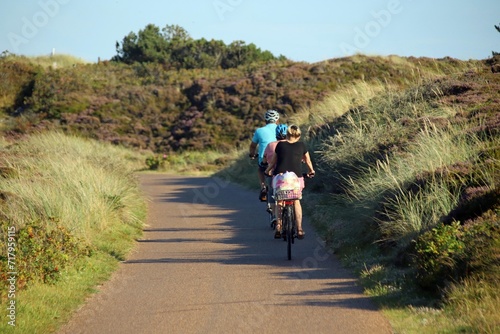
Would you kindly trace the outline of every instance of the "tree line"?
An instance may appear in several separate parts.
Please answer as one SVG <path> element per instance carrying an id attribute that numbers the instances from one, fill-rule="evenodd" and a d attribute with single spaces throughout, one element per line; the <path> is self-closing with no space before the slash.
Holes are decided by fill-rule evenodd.
<path id="1" fill-rule="evenodd" d="M 125 36 L 121 42 L 116 42 L 117 55 L 112 60 L 129 64 L 136 62 L 148 62 L 164 64 L 169 68 L 176 69 L 217 68 L 227 69 L 258 62 L 262 62 L 279 59 L 284 61 L 284 56 L 275 57 L 270 51 L 263 51 L 253 43 L 247 44 L 242 41 L 235 41 L 227 45 L 220 40 L 193 39 L 185 29 L 177 25 L 167 25 L 161 29 L 153 24 L 149 24 L 137 33 L 131 32 Z"/>

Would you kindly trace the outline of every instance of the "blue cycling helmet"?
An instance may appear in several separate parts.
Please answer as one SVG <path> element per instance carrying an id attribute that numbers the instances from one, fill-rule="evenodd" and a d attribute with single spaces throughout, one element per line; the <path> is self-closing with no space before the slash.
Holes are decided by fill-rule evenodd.
<path id="1" fill-rule="evenodd" d="M 286 124 L 278 124 L 275 131 L 277 140 L 279 140 L 286 139 L 288 127 Z"/>

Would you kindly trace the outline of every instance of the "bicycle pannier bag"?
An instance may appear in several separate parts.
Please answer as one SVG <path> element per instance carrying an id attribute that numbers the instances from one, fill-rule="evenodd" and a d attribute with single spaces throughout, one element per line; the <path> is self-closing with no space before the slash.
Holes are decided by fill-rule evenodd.
<path id="1" fill-rule="evenodd" d="M 291 172 L 285 172 L 274 176 L 272 185 L 274 190 L 275 200 L 301 199 L 301 190 L 302 192 L 300 181 L 298 177 L 295 173 Z"/>

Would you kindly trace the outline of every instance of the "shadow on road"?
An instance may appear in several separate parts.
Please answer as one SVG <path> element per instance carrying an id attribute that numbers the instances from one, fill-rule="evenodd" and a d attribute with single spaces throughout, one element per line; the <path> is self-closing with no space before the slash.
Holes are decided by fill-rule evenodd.
<path id="1" fill-rule="evenodd" d="M 324 307 L 339 307 L 369 310 L 377 310 L 367 297 L 359 296 L 362 292 L 351 275 L 341 267 L 337 260 L 323 245 L 322 241 L 315 234 L 311 226 L 305 220 L 304 225 L 307 235 L 304 240 L 296 241 L 292 250 L 293 257 L 291 261 L 286 260 L 286 242 L 273 239 L 273 232 L 269 225 L 264 203 L 259 202 L 257 198 L 258 194 L 224 180 L 206 177 L 171 177 L 164 175 L 141 175 L 141 182 L 154 204 L 176 203 L 176 211 L 165 212 L 161 224 L 155 224 L 144 229 L 144 236 L 137 242 L 146 244 L 165 243 L 177 244 L 194 243 L 200 246 L 210 244 L 223 247 L 206 247 L 207 251 L 200 256 L 179 256 L 179 254 L 161 254 L 157 257 L 147 258 L 133 258 L 123 263 L 130 264 L 209 263 L 217 263 L 230 266 L 254 266 L 272 268 L 277 281 L 282 280 L 297 280 L 300 287 L 296 292 L 284 294 L 290 296 L 301 296 L 297 304 Z M 307 285 L 309 280 L 321 281 L 321 289 L 310 290 Z M 344 298 L 324 298 L 336 295 Z M 167 188 L 174 190 L 166 192 Z"/>

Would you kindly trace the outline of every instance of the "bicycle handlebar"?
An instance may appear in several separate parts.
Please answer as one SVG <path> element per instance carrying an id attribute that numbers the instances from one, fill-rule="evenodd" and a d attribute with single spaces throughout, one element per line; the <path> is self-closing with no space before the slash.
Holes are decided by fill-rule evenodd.
<path id="1" fill-rule="evenodd" d="M 314 178 L 315 174 L 316 173 L 312 173 L 310 176 L 308 173 L 302 173 L 302 175 L 304 178 L 308 178 L 309 179 Z"/>
<path id="2" fill-rule="evenodd" d="M 307 173 L 302 173 L 302 177 L 309 179 L 311 179 L 315 177 L 315 173 L 313 173 L 310 175 Z M 271 174 L 265 174 L 268 176 L 274 176 Z"/>

